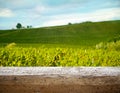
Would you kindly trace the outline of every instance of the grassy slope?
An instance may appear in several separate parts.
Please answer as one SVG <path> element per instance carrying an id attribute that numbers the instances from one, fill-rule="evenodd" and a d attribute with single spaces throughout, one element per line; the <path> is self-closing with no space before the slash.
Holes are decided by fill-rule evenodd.
<path id="1" fill-rule="evenodd" d="M 100 42 L 106 42 L 111 40 L 119 35 L 120 35 L 120 21 L 106 21 L 108 22 L 104 22 L 86 23 L 76 24 L 63 26 L 49 27 L 44 28 L 40 28 L 26 29 L 14 30 L 0 31 L 0 43 L 9 43 L 13 42 L 18 43 L 27 43 L 34 44 L 32 43 L 49 44 L 65 44 L 74 45 L 89 46 L 93 46 Z"/>

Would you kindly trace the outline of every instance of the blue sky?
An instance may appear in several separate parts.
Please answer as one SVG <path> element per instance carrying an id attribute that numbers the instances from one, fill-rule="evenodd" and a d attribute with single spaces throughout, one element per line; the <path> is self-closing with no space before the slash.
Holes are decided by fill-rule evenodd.
<path id="1" fill-rule="evenodd" d="M 99 21 L 116 20 L 120 20 L 120 0 L 0 0 L 0 29 L 10 29 L 15 28 L 17 23 L 21 23 L 24 26 L 31 25 L 34 27 L 55 26 L 53 25 L 64 25 L 70 23 L 68 22 L 74 23 L 78 23 L 86 21 L 95 21 L 93 22 Z"/>

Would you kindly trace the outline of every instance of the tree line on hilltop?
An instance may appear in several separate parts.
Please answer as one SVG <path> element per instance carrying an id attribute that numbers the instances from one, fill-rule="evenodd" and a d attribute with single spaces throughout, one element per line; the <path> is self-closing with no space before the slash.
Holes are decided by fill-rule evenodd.
<path id="1" fill-rule="evenodd" d="M 17 23 L 16 28 L 19 29 L 31 28 L 33 27 L 31 25 L 27 25 L 27 27 L 23 26 L 22 25 L 21 23 Z"/>

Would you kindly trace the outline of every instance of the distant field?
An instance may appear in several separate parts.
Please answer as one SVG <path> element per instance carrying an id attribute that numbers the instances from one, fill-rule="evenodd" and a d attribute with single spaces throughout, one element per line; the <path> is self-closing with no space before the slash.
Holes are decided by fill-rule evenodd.
<path id="1" fill-rule="evenodd" d="M 86 22 L 78 24 L 67 25 L 63 26 L 47 27 L 42 28 L 24 29 L 0 31 L 0 66 L 120 66 L 120 21 L 108 21 L 104 22 Z"/>
<path id="2" fill-rule="evenodd" d="M 94 46 L 99 43 L 102 42 L 106 42 L 114 40 L 116 37 L 120 36 L 120 21 L 108 21 L 106 22 L 97 22 L 93 23 L 89 22 L 77 24 L 68 25 L 62 26 L 50 27 L 40 28 L 26 29 L 14 30 L 0 31 L 0 43 L 4 45 L 4 44 L 8 43 L 12 43 L 13 42 L 22 45 L 29 45 L 29 44 L 34 46 L 34 44 L 47 44 L 52 45 L 50 44 L 57 45 L 67 45 L 84 46 Z"/>

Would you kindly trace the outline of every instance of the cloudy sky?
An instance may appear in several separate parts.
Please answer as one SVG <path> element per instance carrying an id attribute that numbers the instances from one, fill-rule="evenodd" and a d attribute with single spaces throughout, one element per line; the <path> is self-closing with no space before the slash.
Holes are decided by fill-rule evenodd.
<path id="1" fill-rule="evenodd" d="M 0 0 L 0 29 L 8 29 L 15 28 L 17 23 L 20 23 L 25 26 L 30 25 L 31 25 L 34 27 L 42 27 L 47 26 L 62 25 L 70 23 L 68 22 L 75 23 L 79 23 L 85 21 L 97 21 L 116 20 L 120 20 L 120 0 Z"/>

